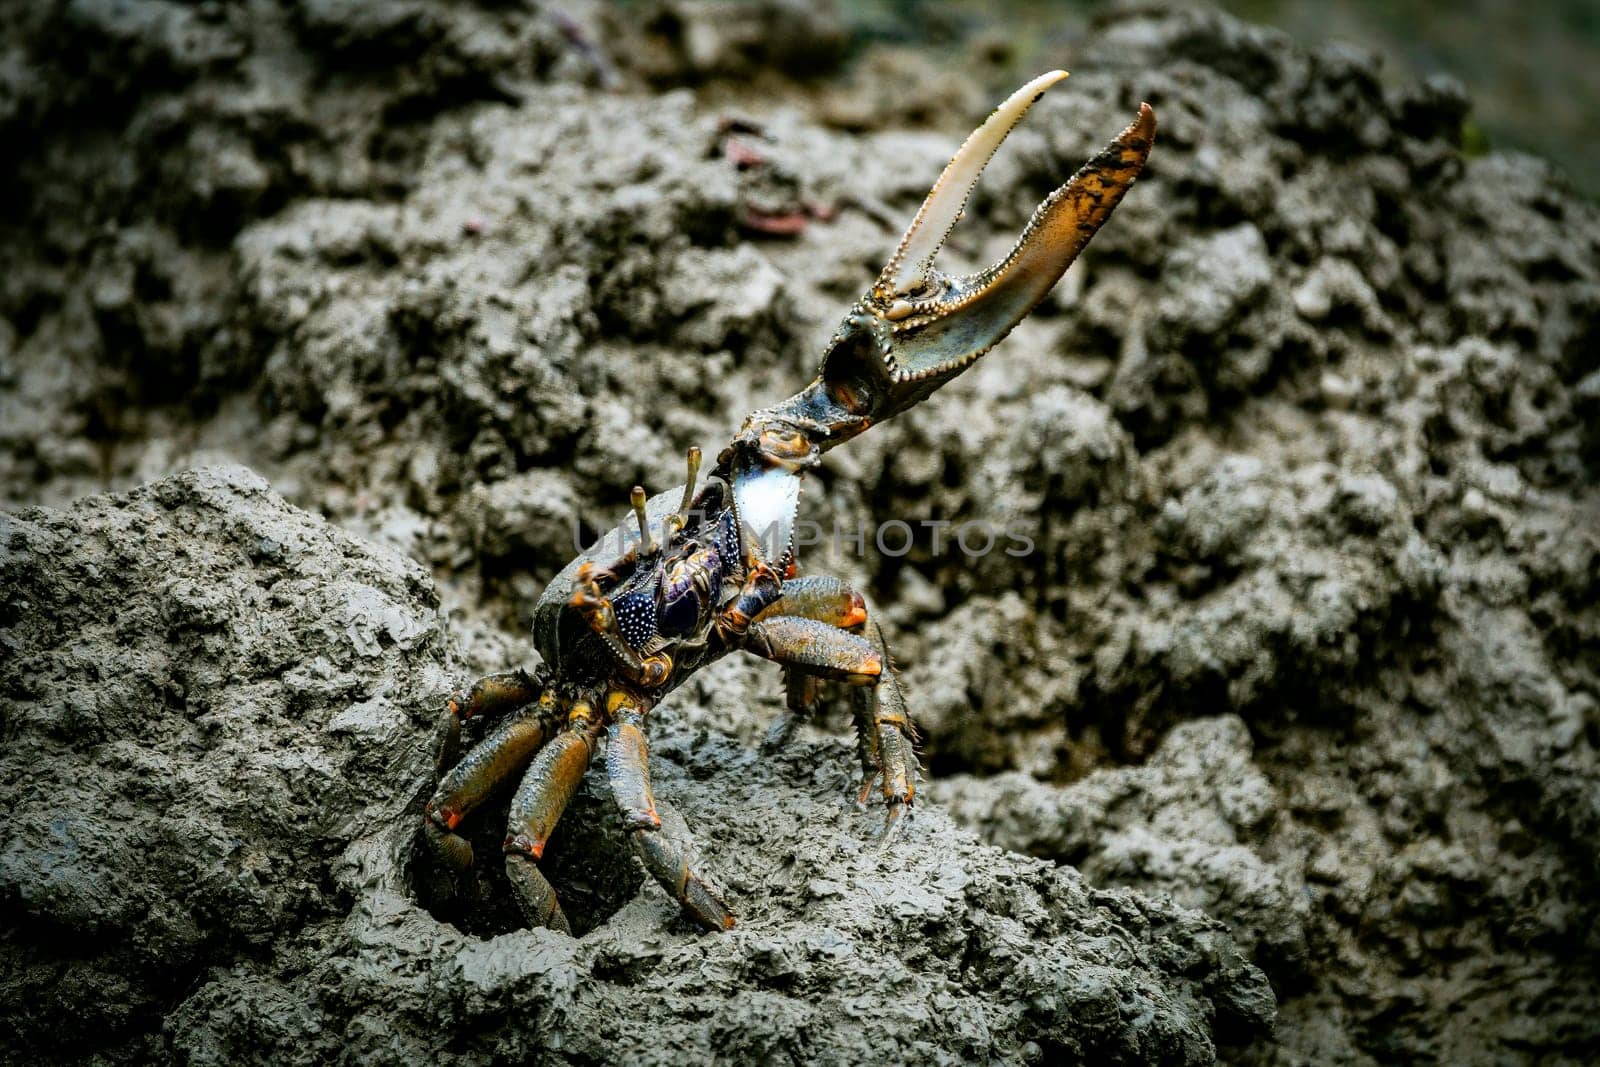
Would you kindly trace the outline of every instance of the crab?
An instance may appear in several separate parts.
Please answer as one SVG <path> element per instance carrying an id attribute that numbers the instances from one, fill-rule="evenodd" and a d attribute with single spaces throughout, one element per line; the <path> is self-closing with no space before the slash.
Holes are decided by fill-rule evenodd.
<path id="1" fill-rule="evenodd" d="M 533 608 L 534 637 L 542 665 L 484 677 L 447 701 L 445 750 L 457 749 L 463 719 L 497 716 L 484 738 L 443 775 L 422 816 L 422 838 L 437 861 L 459 872 L 473 864 L 473 848 L 457 829 L 496 789 L 521 779 L 510 805 L 504 848 L 506 873 L 523 918 L 532 926 L 571 929 L 540 861 L 557 822 L 602 747 L 609 785 L 635 855 L 689 917 L 713 931 L 732 928 L 735 917 L 711 882 L 690 863 L 696 854 L 686 826 L 652 791 L 647 726 L 652 709 L 695 672 L 733 651 L 747 652 L 785 667 L 787 713 L 769 740 L 780 742 L 811 712 L 822 679 L 849 686 L 865 775 L 861 803 L 878 787 L 885 809 L 885 837 L 910 819 L 918 776 L 915 728 L 886 641 L 862 596 L 835 576 L 800 574 L 793 538 L 802 479 L 826 451 L 918 403 L 980 359 L 1034 309 L 1112 212 L 1140 173 L 1153 143 L 1155 120 L 1148 103 L 1118 137 L 1040 204 L 1008 255 L 987 269 L 958 277 L 933 265 L 982 171 L 1010 130 L 1064 71 L 1036 77 L 1007 99 L 966 139 L 944 170 L 876 281 L 847 314 L 828 344 L 815 380 L 791 398 L 749 415 L 697 490 L 701 452 L 691 448 L 685 486 L 651 497 L 634 487 L 631 518 L 553 578 Z"/>

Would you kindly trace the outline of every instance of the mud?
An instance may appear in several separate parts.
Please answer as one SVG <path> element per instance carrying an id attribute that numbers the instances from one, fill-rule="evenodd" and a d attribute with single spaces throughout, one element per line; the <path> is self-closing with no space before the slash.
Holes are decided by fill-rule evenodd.
<path id="1" fill-rule="evenodd" d="M 899 518 L 920 531 L 908 555 L 819 544 L 808 559 L 868 588 L 888 623 L 923 727 L 928 799 L 908 840 L 877 853 L 872 816 L 854 811 L 848 744 L 828 721 L 772 762 L 754 749 L 781 701 L 773 671 L 729 661 L 678 692 L 653 723 L 659 786 L 689 821 L 743 925 L 724 939 L 694 934 L 613 850 L 601 799 L 577 800 L 556 877 L 586 936 L 511 930 L 489 884 L 481 909 L 440 902 L 410 851 L 447 688 L 528 657 L 527 610 L 580 535 L 612 526 L 632 484 L 671 485 L 691 443 L 715 453 L 747 409 L 791 393 L 964 132 L 1013 81 L 982 47 L 955 72 L 886 48 L 845 67 L 840 22 L 796 5 L 534 9 L 402 3 L 178 7 L 151 2 L 8 11 L 0 132 L 33 148 L 0 177 L 0 502 L 0 696 L 4 731 L 3 1040 L 10 1056 L 113 1060 L 550 1059 L 1044 1060 L 1316 1062 L 1578 1062 L 1600 1054 L 1596 881 L 1600 834 L 1600 494 L 1600 215 L 1537 158 L 1460 151 L 1468 99 L 1447 79 L 1395 88 L 1365 54 L 1298 48 L 1279 35 L 1205 12 L 1131 6 L 1106 15 L 992 167 L 949 251 L 955 266 L 996 258 L 1037 201 L 1150 100 L 1161 126 L 1148 172 L 1047 304 L 988 359 L 920 408 L 833 454 L 803 503 L 823 529 Z M 1032 542 L 1026 554 L 936 552 L 923 520 L 1003 526 Z"/>

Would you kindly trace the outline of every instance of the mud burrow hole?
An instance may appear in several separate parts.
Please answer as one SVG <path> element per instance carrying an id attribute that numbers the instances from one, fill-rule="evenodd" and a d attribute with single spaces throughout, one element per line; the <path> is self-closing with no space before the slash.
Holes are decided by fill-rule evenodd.
<path id="1" fill-rule="evenodd" d="M 633 858 L 605 784 L 603 761 L 597 761 L 572 799 L 552 837 L 539 867 L 554 887 L 575 935 L 580 937 L 601 926 L 639 892 L 646 876 Z M 436 861 L 418 833 L 412 856 L 412 882 L 418 902 L 435 918 L 475 937 L 488 938 L 525 927 L 505 872 L 503 848 L 508 808 L 516 786 L 514 781 L 457 828 L 472 844 L 475 862 L 467 872 L 455 873 Z"/>

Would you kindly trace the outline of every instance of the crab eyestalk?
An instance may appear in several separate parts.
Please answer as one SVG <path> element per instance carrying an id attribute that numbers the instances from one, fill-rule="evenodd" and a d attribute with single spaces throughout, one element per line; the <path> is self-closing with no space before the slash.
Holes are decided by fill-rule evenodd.
<path id="1" fill-rule="evenodd" d="M 1154 140 L 1155 116 L 1148 104 L 1120 135 L 1039 205 L 1010 252 L 996 264 L 970 275 L 952 277 L 933 264 L 986 164 L 1009 132 L 1044 91 L 1067 75 L 1055 70 L 1027 84 L 993 112 L 962 145 L 937 181 L 876 283 L 853 308 L 830 343 L 816 380 L 789 400 L 751 416 L 741 437 L 755 439 L 778 427 L 802 434 L 822 451 L 918 403 L 990 350 L 1036 307 L 1110 215 L 1143 168 Z"/>
<path id="2" fill-rule="evenodd" d="M 642 486 L 633 486 L 630 495 L 630 503 L 636 519 L 640 534 L 640 554 L 649 555 L 655 552 L 657 547 L 652 536 L 646 506 L 648 496 Z"/>

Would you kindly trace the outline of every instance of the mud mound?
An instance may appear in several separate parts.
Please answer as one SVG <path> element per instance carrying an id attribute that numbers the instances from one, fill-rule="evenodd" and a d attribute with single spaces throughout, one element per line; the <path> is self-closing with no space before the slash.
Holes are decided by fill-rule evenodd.
<path id="1" fill-rule="evenodd" d="M 660 890 L 634 880 L 620 908 L 580 941 L 540 929 L 477 939 L 433 918 L 415 902 L 410 869 L 421 802 L 431 785 L 435 717 L 450 673 L 431 588 L 421 567 L 286 505 L 249 471 L 224 467 L 183 474 L 122 497 L 93 497 L 64 512 L 35 509 L 1 520 L 6 846 L 0 854 L 0 902 L 5 903 L 4 1040 L 10 1056 L 211 1062 L 452 1061 L 545 1056 L 565 1061 L 706 1062 L 714 1058 L 949 1061 L 1038 1058 L 1051 1052 L 1117 1063 L 1207 1063 L 1217 1039 L 1240 1041 L 1271 1027 L 1272 992 L 1214 919 L 1129 892 L 1090 889 L 1075 872 L 984 845 L 931 810 L 907 839 L 882 851 L 868 847 L 874 817 L 850 814 L 852 756 L 843 742 L 806 743 L 777 761 L 667 714 L 653 740 L 659 786 L 700 829 L 707 865 L 727 887 L 743 925 L 724 937 L 692 929 Z M 605 878 L 616 857 L 575 854 L 554 864 L 564 890 Z M 575 825 L 610 818 L 609 804 L 579 802 L 565 847 L 602 838 Z"/>

